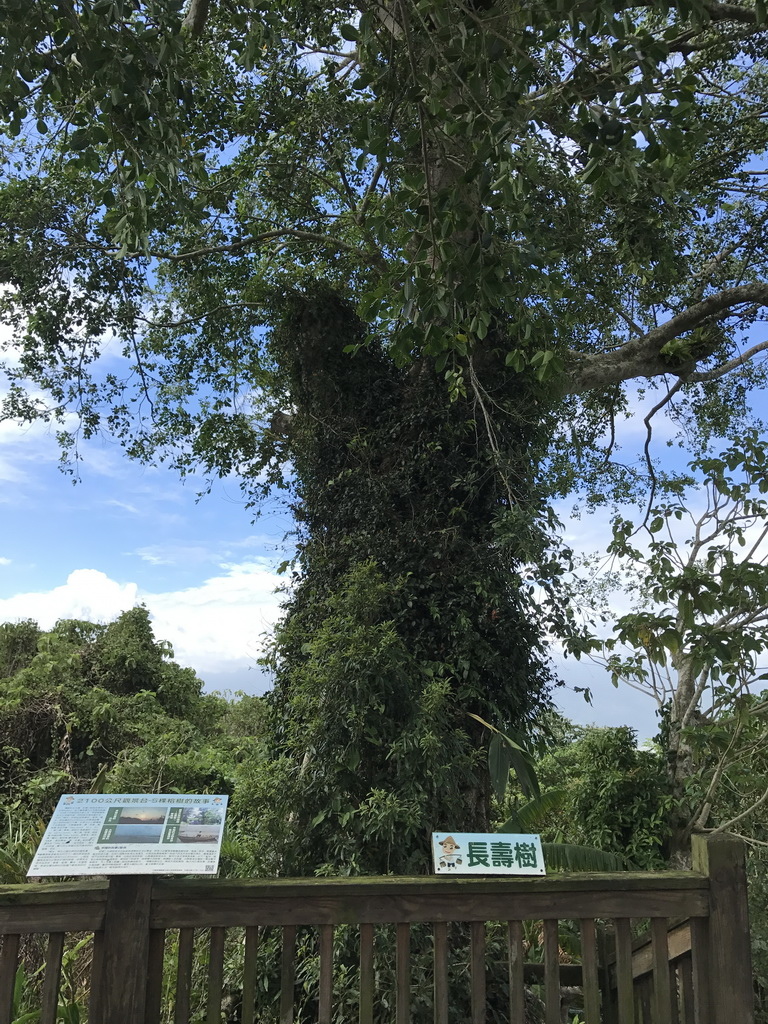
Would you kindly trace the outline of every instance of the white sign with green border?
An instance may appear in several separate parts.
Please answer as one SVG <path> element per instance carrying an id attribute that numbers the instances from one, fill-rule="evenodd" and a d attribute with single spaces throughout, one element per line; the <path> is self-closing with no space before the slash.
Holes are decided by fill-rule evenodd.
<path id="1" fill-rule="evenodd" d="M 546 873 L 539 834 L 521 834 L 437 832 L 432 834 L 432 846 L 434 869 L 437 874 L 454 875 L 542 875 Z"/>

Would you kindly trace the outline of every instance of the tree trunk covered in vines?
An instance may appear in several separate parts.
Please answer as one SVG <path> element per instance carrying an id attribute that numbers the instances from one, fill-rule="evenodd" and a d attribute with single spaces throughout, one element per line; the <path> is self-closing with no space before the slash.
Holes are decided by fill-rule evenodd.
<path id="1" fill-rule="evenodd" d="M 538 628 L 523 600 L 516 563 L 523 539 L 509 536 L 510 500 L 528 506 L 531 437 L 538 436 L 531 389 L 515 380 L 495 393 L 496 400 L 514 398 L 521 414 L 503 419 L 493 452 L 489 451 L 479 410 L 468 398 L 447 401 L 445 383 L 428 368 L 399 369 L 380 349 L 364 348 L 351 358 L 342 350 L 361 341 L 365 330 L 344 302 L 324 292 L 295 299 L 272 343 L 286 372 L 294 409 L 290 431 L 290 451 L 298 482 L 299 551 L 302 568 L 276 641 L 277 681 L 272 701 L 278 748 L 296 767 L 291 781 L 292 823 L 296 837 L 286 872 L 315 870 L 327 863 L 336 870 L 421 872 L 429 865 L 429 833 L 436 829 L 481 830 L 488 828 L 489 796 L 486 744 L 471 711 L 505 729 L 523 728 L 546 701 L 548 672 L 542 660 Z"/>

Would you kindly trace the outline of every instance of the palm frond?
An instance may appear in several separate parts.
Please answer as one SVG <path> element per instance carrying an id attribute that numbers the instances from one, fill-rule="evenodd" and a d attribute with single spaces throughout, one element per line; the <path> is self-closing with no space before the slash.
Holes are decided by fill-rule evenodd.
<path id="1" fill-rule="evenodd" d="M 500 832 L 523 834 L 540 832 L 543 823 L 543 819 L 549 812 L 560 809 L 568 795 L 565 789 L 551 789 L 532 799 L 516 809 L 514 813 L 500 826 L 495 831 Z"/>
<path id="2" fill-rule="evenodd" d="M 545 863 L 548 869 L 568 871 L 585 871 L 608 872 L 622 871 L 626 870 L 626 864 L 624 858 L 616 854 L 606 852 L 593 847 L 561 843 L 543 843 L 542 847 Z"/>

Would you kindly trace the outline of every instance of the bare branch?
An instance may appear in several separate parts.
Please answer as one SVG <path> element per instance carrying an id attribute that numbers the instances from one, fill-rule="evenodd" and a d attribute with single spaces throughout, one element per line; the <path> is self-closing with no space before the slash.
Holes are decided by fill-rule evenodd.
<path id="1" fill-rule="evenodd" d="M 635 532 L 639 532 L 646 524 L 651 514 L 657 486 L 657 480 L 650 453 L 650 449 L 652 438 L 652 419 L 654 415 L 670 402 L 673 397 L 682 387 L 683 381 L 679 378 L 661 400 L 648 413 L 643 420 L 646 428 L 646 438 L 644 446 L 644 456 L 649 475 L 651 486 L 647 504 L 646 516 Z"/>
<path id="2" fill-rule="evenodd" d="M 729 820 L 723 823 L 716 828 L 712 830 L 710 834 L 717 834 L 729 831 L 731 827 L 751 814 L 757 809 L 768 801 L 768 788 L 762 796 L 751 804 L 747 809 Z"/>
<path id="3" fill-rule="evenodd" d="M 220 246 L 209 246 L 181 253 L 172 253 L 164 251 L 151 251 L 150 255 L 156 258 L 165 259 L 171 262 L 180 262 L 210 255 L 229 254 L 257 248 L 264 243 L 282 238 L 295 238 L 299 240 L 316 242 L 349 252 L 359 252 L 357 247 L 340 239 L 322 233 L 290 228 L 281 228 L 244 237 Z M 384 265 L 385 261 L 379 254 L 370 254 L 372 259 L 379 265 Z"/>
<path id="4" fill-rule="evenodd" d="M 690 374 L 686 380 L 690 383 L 699 383 L 718 379 L 735 369 L 746 364 L 756 355 L 763 351 L 768 350 L 768 340 L 757 344 L 730 360 L 720 366 L 708 371 L 703 371 Z"/>

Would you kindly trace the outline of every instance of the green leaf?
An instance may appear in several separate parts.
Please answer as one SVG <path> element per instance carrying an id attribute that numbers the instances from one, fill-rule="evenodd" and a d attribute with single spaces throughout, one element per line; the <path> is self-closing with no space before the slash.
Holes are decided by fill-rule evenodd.
<path id="1" fill-rule="evenodd" d="M 614 872 L 623 871 L 627 869 L 624 859 L 618 855 L 606 852 L 594 847 L 573 844 L 551 843 L 542 843 L 542 850 L 547 869 L 581 872 Z"/>
<path id="2" fill-rule="evenodd" d="M 511 748 L 504 742 L 505 738 L 497 731 L 492 738 L 489 747 L 488 760 L 491 783 L 496 798 L 501 801 L 504 797 L 508 783 L 512 757 Z"/>
<path id="3" fill-rule="evenodd" d="M 359 32 L 357 28 L 350 24 L 344 24 L 339 27 L 339 33 L 345 40 L 352 41 L 357 41 L 359 38 Z"/>
<path id="4" fill-rule="evenodd" d="M 566 789 L 551 789 L 532 799 L 517 809 L 496 831 L 500 832 L 523 833 L 536 833 L 540 831 L 545 816 L 552 811 L 561 809 L 568 796 Z"/>

